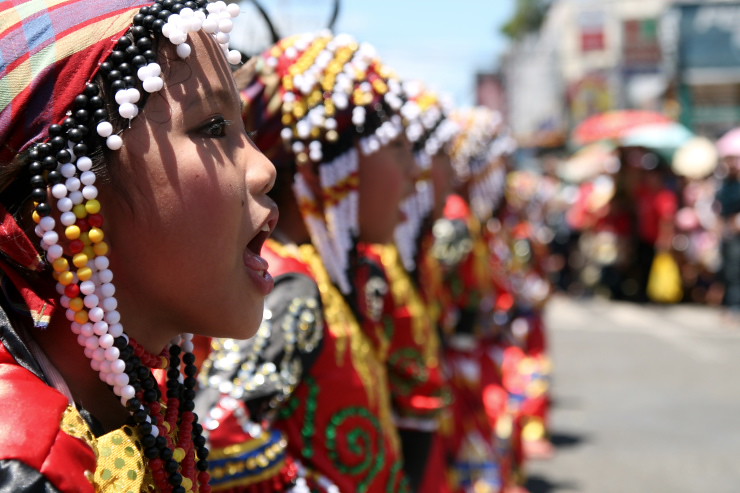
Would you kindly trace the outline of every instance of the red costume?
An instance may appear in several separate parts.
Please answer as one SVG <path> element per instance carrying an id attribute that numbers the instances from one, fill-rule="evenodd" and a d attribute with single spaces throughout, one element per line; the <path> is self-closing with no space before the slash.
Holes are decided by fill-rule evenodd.
<path id="1" fill-rule="evenodd" d="M 491 376 L 482 372 L 484 322 L 487 318 L 482 315 L 490 305 L 491 286 L 485 244 L 481 243 L 477 224 L 465 200 L 460 196 L 452 195 L 445 206 L 444 218 L 435 224 L 435 243 L 430 253 L 438 262 L 426 263 L 426 268 L 437 264 L 443 273 L 436 286 L 429 285 L 428 298 L 440 300 L 441 308 L 440 324 L 443 334 L 443 364 L 447 380 L 451 390 L 452 403 L 442 423 L 440 449 L 448 470 L 447 475 L 450 491 L 466 492 L 484 486 L 498 491 L 502 486 L 501 465 L 497 440 L 483 401 L 483 393 L 488 383 L 484 379 Z M 440 471 L 430 470 L 425 484 L 436 491 L 442 478 Z"/>
<path id="2" fill-rule="evenodd" d="M 93 473 L 96 468 L 96 456 L 91 446 L 75 434 L 76 429 L 83 430 L 81 416 L 69 403 L 65 396 L 45 383 L 36 363 L 10 326 L 6 325 L 3 332 L 4 343 L 0 347 L 0 397 L 4 404 L 0 412 L 0 489 L 8 491 L 22 491 L 32 485 L 40 490 L 44 488 L 52 487 L 61 492 L 94 492 Z M 6 344 L 10 345 L 18 360 L 13 355 Z"/>
<path id="3" fill-rule="evenodd" d="M 392 418 L 385 363 L 388 346 L 382 314 L 384 298 L 390 295 L 387 284 L 371 264 L 362 263 L 358 271 L 357 296 L 354 310 L 331 282 L 315 250 L 309 244 L 291 248 L 270 241 L 262 251 L 276 280 L 275 290 L 268 296 L 267 304 L 270 314 L 262 325 L 269 324 L 273 335 L 239 342 L 241 351 L 214 352 L 215 358 L 204 369 L 203 382 L 211 381 L 220 391 L 240 388 L 252 420 L 242 418 L 242 424 L 230 413 L 210 412 L 208 417 L 217 419 L 218 424 L 206 422 L 204 427 L 218 430 L 219 443 L 215 455 L 227 454 L 230 450 L 243 452 L 249 442 L 266 432 L 279 430 L 287 443 L 286 454 L 299 459 L 298 472 L 310 487 L 324 491 L 361 492 L 406 491 L 397 433 Z M 264 487 L 274 487 L 273 476 L 287 477 L 284 463 L 267 460 L 260 472 L 239 478 L 237 474 L 213 474 L 214 489 L 220 482 L 233 488 L 241 481 L 244 491 L 267 491 Z M 248 380 L 238 371 L 244 368 L 244 361 L 233 355 L 245 356 L 259 352 L 259 362 Z M 252 426 L 258 421 L 268 422 L 267 431 L 260 430 L 251 434 L 241 431 L 250 420 Z M 279 376 L 275 379 L 258 379 L 260 367 L 268 368 Z M 265 345 L 258 348 L 253 345 L 261 341 Z M 261 481 L 263 490 L 253 486 Z"/>
<path id="4" fill-rule="evenodd" d="M 438 431 L 440 413 L 446 404 L 443 392 L 440 345 L 436 327 L 436 318 L 423 298 L 417 284 L 404 267 L 396 247 L 389 245 L 372 245 L 362 247 L 362 256 L 382 266 L 387 277 L 393 298 L 392 303 L 386 305 L 391 319 L 388 329 L 389 345 L 387 362 L 391 399 L 395 421 L 401 440 L 405 470 L 412 486 L 418 491 L 427 466 L 431 446 Z"/>
<path id="5" fill-rule="evenodd" d="M 0 346 L 0 396 L 4 404 L 0 412 L 0 490 L 20 492 L 29 491 L 54 491 L 74 493 L 125 491 L 150 492 L 159 491 L 154 484 L 150 468 L 146 468 L 139 433 L 129 425 L 103 434 L 99 424 L 87 411 L 70 402 L 64 394 L 52 386 L 47 375 L 41 369 L 51 367 L 46 364 L 42 365 L 25 343 L 25 339 L 10 324 L 4 312 L 0 311 L 0 326 L 2 342 Z"/>

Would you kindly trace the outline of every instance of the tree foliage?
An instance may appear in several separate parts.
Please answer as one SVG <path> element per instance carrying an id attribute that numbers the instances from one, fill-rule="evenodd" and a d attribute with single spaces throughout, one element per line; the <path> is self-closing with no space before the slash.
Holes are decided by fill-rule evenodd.
<path id="1" fill-rule="evenodd" d="M 551 2 L 551 0 L 516 0 L 516 8 L 512 18 L 502 26 L 501 32 L 512 40 L 519 40 L 528 34 L 537 31 L 540 27 L 544 20 Z"/>

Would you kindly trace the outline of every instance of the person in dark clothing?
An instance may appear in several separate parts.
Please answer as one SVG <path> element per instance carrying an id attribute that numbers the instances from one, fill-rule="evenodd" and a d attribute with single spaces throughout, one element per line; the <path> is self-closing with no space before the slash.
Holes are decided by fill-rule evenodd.
<path id="1" fill-rule="evenodd" d="M 716 203 L 718 207 L 722 228 L 722 236 L 720 253 L 722 262 L 720 271 L 720 275 L 725 287 L 723 303 L 729 310 L 732 317 L 740 317 L 740 156 L 724 156 L 724 162 L 727 167 L 727 175 L 722 182 L 716 196 Z"/>

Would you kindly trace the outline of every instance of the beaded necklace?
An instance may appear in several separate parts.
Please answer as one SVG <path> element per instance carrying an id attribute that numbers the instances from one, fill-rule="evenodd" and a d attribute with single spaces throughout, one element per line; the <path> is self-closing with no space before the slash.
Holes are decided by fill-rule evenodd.
<path id="1" fill-rule="evenodd" d="M 123 351 L 135 353 L 129 359 L 132 367 L 133 387 L 140 388 L 126 405 L 129 410 L 140 434 L 145 456 L 148 460 L 154 481 L 160 491 L 210 493 L 206 441 L 202 435 L 203 429 L 193 411 L 197 370 L 190 337 L 184 336 L 181 345 L 170 344 L 168 357 L 156 356 L 146 352 L 134 341 Z M 166 362 L 161 368 L 167 370 L 166 405 L 163 405 L 162 394 L 150 369 L 143 361 Z M 184 365 L 184 378 L 180 372 L 181 354 Z M 183 354 L 182 349 L 190 350 Z M 142 357 L 136 356 L 141 351 Z"/>

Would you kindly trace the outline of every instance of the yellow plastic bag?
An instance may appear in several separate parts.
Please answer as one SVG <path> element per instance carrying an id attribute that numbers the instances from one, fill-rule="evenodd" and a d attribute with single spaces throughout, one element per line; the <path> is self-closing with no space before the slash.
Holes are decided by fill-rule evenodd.
<path id="1" fill-rule="evenodd" d="M 652 301 L 662 303 L 674 303 L 678 302 L 682 299 L 683 295 L 682 281 L 679 266 L 669 251 L 661 251 L 656 253 L 651 268 L 649 275 L 647 289 L 647 295 Z"/>

